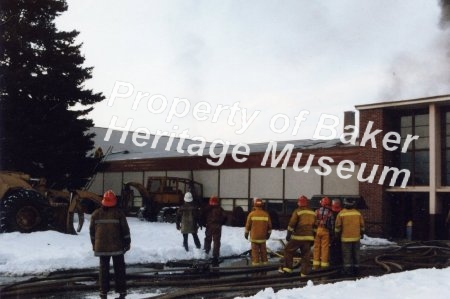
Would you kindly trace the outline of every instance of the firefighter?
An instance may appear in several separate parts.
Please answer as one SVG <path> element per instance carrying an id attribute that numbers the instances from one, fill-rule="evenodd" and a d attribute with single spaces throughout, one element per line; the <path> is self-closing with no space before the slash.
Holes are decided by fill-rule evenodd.
<path id="1" fill-rule="evenodd" d="M 330 247 L 330 261 L 333 266 L 341 266 L 342 264 L 342 256 L 341 243 L 340 238 L 336 238 L 333 236 Z M 333 214 L 335 220 L 338 214 L 342 209 L 342 207 L 340 199 L 334 199 L 333 198 L 331 207 Z"/>
<path id="2" fill-rule="evenodd" d="M 222 225 L 226 222 L 227 218 L 226 218 L 224 209 L 219 205 L 219 200 L 217 196 L 211 196 L 209 200 L 209 204 L 205 209 L 203 213 L 203 217 L 205 225 L 205 230 L 204 249 L 207 255 L 211 249 L 211 244 L 213 241 L 212 262 L 212 266 L 215 267 L 219 265 L 219 257 L 220 253 Z"/>
<path id="3" fill-rule="evenodd" d="M 183 238 L 183 245 L 186 251 L 189 251 L 188 242 L 188 235 L 192 234 L 196 248 L 201 249 L 201 244 L 197 234 L 199 226 L 200 214 L 199 210 L 197 206 L 193 204 L 193 197 L 190 192 L 186 192 L 184 199 L 184 203 L 177 211 L 176 228 L 182 232 Z"/>
<path id="4" fill-rule="evenodd" d="M 310 273 L 310 256 L 311 246 L 314 240 L 314 227 L 316 220 L 316 215 L 314 211 L 308 208 L 308 198 L 302 194 L 297 201 L 298 208 L 294 210 L 290 219 L 287 230 L 286 241 L 288 241 L 284 251 L 284 266 L 279 269 L 279 272 L 288 274 L 292 273 L 294 252 L 295 253 L 299 248 L 301 252 L 301 269 L 300 273 L 302 277 Z"/>
<path id="5" fill-rule="evenodd" d="M 313 269 L 317 270 L 317 269 L 329 267 L 329 258 L 330 234 L 334 235 L 334 217 L 333 213 L 331 209 L 331 200 L 327 197 L 323 197 L 320 202 L 321 207 L 315 211 L 316 215 L 316 220 L 315 225 L 316 229 L 316 233 L 314 241 L 313 262 Z"/>
<path id="6" fill-rule="evenodd" d="M 102 201 L 102 207 L 94 211 L 91 217 L 90 226 L 90 236 L 95 256 L 99 256 L 100 260 L 99 283 L 100 281 L 100 298 L 106 299 L 110 288 L 109 276 L 110 262 L 112 256 L 114 269 L 115 287 L 116 292 L 120 294 L 120 298 L 125 298 L 126 294 L 126 273 L 124 255 L 130 248 L 131 241 L 129 228 L 124 212 L 117 207 L 117 198 L 113 191 L 109 190 L 104 193 Z"/>
<path id="7" fill-rule="evenodd" d="M 263 201 L 259 198 L 254 198 L 254 208 L 249 214 L 246 221 L 245 232 L 245 238 L 248 239 L 250 235 L 251 249 L 252 265 L 255 266 L 263 264 L 267 264 L 268 260 L 267 255 L 266 240 L 270 238 L 271 233 L 272 229 L 272 224 L 271 219 L 268 213 L 263 210 Z"/>
<path id="8" fill-rule="evenodd" d="M 344 201 L 344 208 L 339 213 L 336 218 L 335 229 L 336 238 L 340 238 L 342 245 L 343 267 L 343 275 L 359 275 L 360 247 L 360 240 L 363 236 L 365 227 L 363 218 L 360 212 L 355 207 L 356 203 L 355 200 L 346 198 Z"/>

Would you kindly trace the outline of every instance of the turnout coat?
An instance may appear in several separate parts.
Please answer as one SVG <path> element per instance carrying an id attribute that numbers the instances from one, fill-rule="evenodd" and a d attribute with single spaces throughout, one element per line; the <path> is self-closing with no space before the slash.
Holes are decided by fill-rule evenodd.
<path id="1" fill-rule="evenodd" d="M 271 219 L 268 213 L 259 207 L 255 207 L 253 211 L 249 213 L 247 219 L 245 229 L 245 233 L 250 233 L 250 241 L 254 243 L 265 243 L 267 239 L 268 234 L 271 234 L 272 230 L 272 224 Z"/>
<path id="2" fill-rule="evenodd" d="M 127 249 L 129 249 L 131 241 L 129 227 L 125 215 L 122 210 L 115 207 L 102 207 L 96 210 L 95 210 L 91 217 L 90 226 L 90 236 L 95 256 L 111 256 L 124 254 Z"/>

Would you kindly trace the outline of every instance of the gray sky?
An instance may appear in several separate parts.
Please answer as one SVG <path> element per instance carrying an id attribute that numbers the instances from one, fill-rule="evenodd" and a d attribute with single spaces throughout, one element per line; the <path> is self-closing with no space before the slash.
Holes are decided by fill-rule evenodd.
<path id="1" fill-rule="evenodd" d="M 124 126 L 128 119 L 133 119 L 132 128 L 145 127 L 153 133 L 160 130 L 177 133 L 187 129 L 190 136 L 201 136 L 210 141 L 217 139 L 246 143 L 311 138 L 322 112 L 343 118 L 343 111 L 354 110 L 355 105 L 439 95 L 450 94 L 450 28 L 439 27 L 441 11 L 438 0 L 368 0 L 228 1 L 224 0 L 186 1 L 156 0 L 152 1 L 68 0 L 69 10 L 57 20 L 61 30 L 75 29 L 81 32 L 78 41 L 83 43 L 82 52 L 86 58 L 86 66 L 94 66 L 93 78 L 86 85 L 110 98 L 116 81 L 123 81 L 133 86 L 133 93 L 127 97 L 116 98 L 109 107 L 106 101 L 96 105 L 91 115 L 97 126 L 108 127 L 113 116 L 117 115 L 117 126 Z M 171 121 L 166 120 L 176 97 L 187 99 L 191 108 L 184 117 L 173 117 Z M 150 97 L 157 94 L 162 95 L 167 101 L 167 108 L 160 107 L 162 97 L 154 102 L 153 109 L 161 108 L 162 113 L 153 113 L 147 107 Z M 233 116 L 228 109 L 220 114 L 216 123 L 212 117 L 219 105 L 239 107 Z M 293 135 L 295 117 L 303 110 L 308 111 L 307 119 Z M 277 133 L 270 127 L 271 119 L 279 114 L 280 119 L 275 124 L 275 128 L 282 132 L 283 119 L 290 121 L 285 133 Z M 194 114 L 194 106 L 200 102 L 206 102 L 200 108 L 211 107 L 211 113 Z M 259 112 L 245 131 L 242 120 L 244 108 L 247 119 Z M 149 94 L 140 101 L 136 111 L 132 109 L 139 91 Z M 177 112 L 183 112 L 186 106 L 179 104 Z M 118 92 L 125 93 L 126 88 L 122 87 Z"/>

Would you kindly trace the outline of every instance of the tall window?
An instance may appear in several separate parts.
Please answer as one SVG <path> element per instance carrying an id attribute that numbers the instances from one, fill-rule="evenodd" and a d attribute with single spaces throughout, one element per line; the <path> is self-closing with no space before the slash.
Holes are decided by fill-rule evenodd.
<path id="1" fill-rule="evenodd" d="M 446 186 L 450 185 L 450 111 L 444 111 L 441 119 L 443 123 L 442 129 L 441 131 L 443 136 L 441 144 L 442 148 L 442 156 L 441 154 L 442 160 L 442 185 Z"/>
<path id="2" fill-rule="evenodd" d="M 429 115 L 422 111 L 412 111 L 406 115 L 401 116 L 400 119 L 401 127 L 400 132 L 402 140 L 402 146 L 408 134 L 413 135 L 418 135 L 419 139 L 415 140 L 410 144 L 406 153 L 401 153 L 400 158 L 400 167 L 403 169 L 408 169 L 411 173 L 408 185 L 429 185 Z"/>

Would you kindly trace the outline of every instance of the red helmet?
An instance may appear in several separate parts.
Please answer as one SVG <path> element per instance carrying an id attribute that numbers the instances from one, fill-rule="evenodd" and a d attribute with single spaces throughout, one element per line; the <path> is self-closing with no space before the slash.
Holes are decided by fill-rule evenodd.
<path id="1" fill-rule="evenodd" d="M 297 203 L 299 207 L 307 207 L 308 205 L 308 198 L 306 196 L 302 195 L 298 198 L 298 202 Z"/>
<path id="2" fill-rule="evenodd" d="M 331 200 L 327 197 L 325 197 L 321 199 L 320 204 L 323 207 L 330 207 L 331 203 Z"/>
<path id="3" fill-rule="evenodd" d="M 214 195 L 210 197 L 209 201 L 209 205 L 219 205 L 219 201 L 217 197 L 218 196 L 214 196 Z"/>
<path id="4" fill-rule="evenodd" d="M 340 212 L 342 208 L 341 203 L 342 202 L 338 199 L 334 199 L 333 198 L 331 207 L 333 212 Z"/>
<path id="5" fill-rule="evenodd" d="M 261 198 L 255 198 L 254 201 L 254 206 L 257 207 L 261 207 L 263 206 L 263 202 Z"/>
<path id="6" fill-rule="evenodd" d="M 106 207 L 112 207 L 116 206 L 117 202 L 117 198 L 116 196 L 112 190 L 109 190 L 104 193 L 102 201 L 102 205 Z"/>

